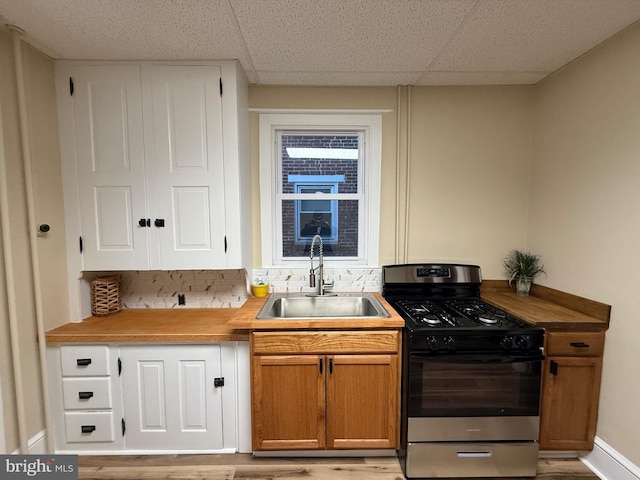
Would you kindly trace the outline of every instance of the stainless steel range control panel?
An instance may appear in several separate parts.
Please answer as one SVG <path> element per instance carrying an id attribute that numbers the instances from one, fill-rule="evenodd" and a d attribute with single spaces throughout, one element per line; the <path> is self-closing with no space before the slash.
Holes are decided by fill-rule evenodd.
<path id="1" fill-rule="evenodd" d="M 446 267 L 426 268 L 420 268 L 420 267 L 416 269 L 416 273 L 417 277 L 446 278 L 450 278 L 451 274 L 450 269 Z"/>

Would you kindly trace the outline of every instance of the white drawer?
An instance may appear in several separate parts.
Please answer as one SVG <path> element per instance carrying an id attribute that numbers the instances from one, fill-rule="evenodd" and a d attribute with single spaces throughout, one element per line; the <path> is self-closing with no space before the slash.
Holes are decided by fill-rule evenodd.
<path id="1" fill-rule="evenodd" d="M 63 376 L 97 376 L 110 374 L 109 355 L 109 347 L 102 345 L 85 345 L 83 346 L 63 346 L 60 348 Z"/>
<path id="2" fill-rule="evenodd" d="M 82 409 L 86 410 L 103 409 L 112 409 L 111 380 L 108 376 L 100 378 L 63 378 L 63 400 L 65 409 Z"/>
<path id="3" fill-rule="evenodd" d="M 66 412 L 65 416 L 66 438 L 68 443 L 103 442 L 113 442 L 114 438 L 113 412 L 91 412 L 87 413 L 81 412 Z"/>

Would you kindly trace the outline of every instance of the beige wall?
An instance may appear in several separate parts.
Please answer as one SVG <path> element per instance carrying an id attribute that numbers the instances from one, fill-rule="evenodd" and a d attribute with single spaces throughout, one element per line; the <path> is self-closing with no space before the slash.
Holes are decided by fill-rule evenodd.
<path id="1" fill-rule="evenodd" d="M 534 93 L 533 87 L 423 87 L 412 89 L 410 142 L 408 248 L 408 262 L 419 262 L 428 260 L 480 264 L 484 278 L 504 279 L 502 260 L 510 249 L 525 247 L 530 164 L 532 151 L 532 128 Z"/>
<path id="2" fill-rule="evenodd" d="M 529 246 L 543 255 L 548 277 L 540 283 L 612 305 L 611 325 L 606 337 L 603 377 L 597 435 L 640 467 L 640 417 L 637 412 L 640 401 L 640 382 L 637 340 L 640 336 L 640 82 L 640 25 L 636 25 L 545 81 L 539 86 L 535 130 L 535 160 L 532 174 Z"/>
<path id="3" fill-rule="evenodd" d="M 431 260 L 479 263 L 486 278 L 503 278 L 501 261 L 510 249 L 525 247 L 534 98 L 534 87 L 462 87 L 440 88 L 429 87 L 397 88 L 304 88 L 252 86 L 250 90 L 250 108 L 339 108 L 392 110 L 383 114 L 383 144 L 381 194 L 380 265 Z M 260 268 L 258 160 L 258 113 L 251 113 L 251 148 L 254 209 L 254 265 Z M 406 226 L 405 215 L 407 205 L 409 209 Z"/>
<path id="4" fill-rule="evenodd" d="M 38 239 L 38 252 L 42 277 L 44 321 L 47 328 L 67 322 L 68 316 L 62 197 L 52 61 L 26 45 L 23 49 L 24 69 L 34 177 L 36 222 L 51 224 L 52 233 Z M 43 401 L 36 324 L 27 211 L 22 158 L 12 40 L 6 32 L 0 31 L 0 101 L 3 119 L 3 131 L 10 203 L 10 231 L 12 246 L 11 254 L 15 276 L 12 288 L 15 292 L 20 348 L 18 352 L 22 366 L 27 429 L 26 433 L 29 439 L 44 429 Z M 12 351 L 10 343 L 7 295 L 7 280 L 5 276 L 4 251 L 2 246 L 0 270 L 0 375 L 2 382 L 2 399 L 7 451 L 13 451 L 19 447 L 16 417 L 16 404 L 14 395 Z"/>

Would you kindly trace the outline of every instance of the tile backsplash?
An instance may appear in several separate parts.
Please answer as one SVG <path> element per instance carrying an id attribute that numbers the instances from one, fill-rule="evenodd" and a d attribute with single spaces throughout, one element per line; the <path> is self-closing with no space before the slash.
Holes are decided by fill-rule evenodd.
<path id="1" fill-rule="evenodd" d="M 239 308 L 250 295 L 248 291 L 249 280 L 254 281 L 260 277 L 265 282 L 270 284 L 269 293 L 304 293 L 317 291 L 309 286 L 309 269 L 268 268 L 270 269 L 254 269 L 249 273 L 242 269 L 236 270 L 123 271 L 121 289 L 123 308 Z M 334 292 L 364 292 L 382 291 L 382 273 L 381 268 L 368 268 L 325 268 L 325 281 L 334 283 Z M 180 295 L 184 295 L 184 305 L 179 304 Z"/>
<path id="2" fill-rule="evenodd" d="M 122 276 L 121 289 L 123 308 L 238 308 L 247 300 L 246 275 L 245 270 L 211 270 L 181 271 L 131 271 L 121 272 Z M 179 295 L 184 295 L 185 305 L 179 305 Z"/>

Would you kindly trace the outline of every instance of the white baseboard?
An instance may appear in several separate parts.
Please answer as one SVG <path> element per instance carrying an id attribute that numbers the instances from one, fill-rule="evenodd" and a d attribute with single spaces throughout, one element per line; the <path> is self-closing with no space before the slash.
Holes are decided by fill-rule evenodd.
<path id="1" fill-rule="evenodd" d="M 27 444 L 28 450 L 27 454 L 42 455 L 47 454 L 46 430 L 42 430 L 28 440 Z M 20 454 L 20 449 L 16 449 L 12 454 Z"/>
<path id="2" fill-rule="evenodd" d="M 594 450 L 580 457 L 581 461 L 603 480 L 640 480 L 640 468 L 627 459 L 604 441 L 596 436 L 594 443 Z"/>

